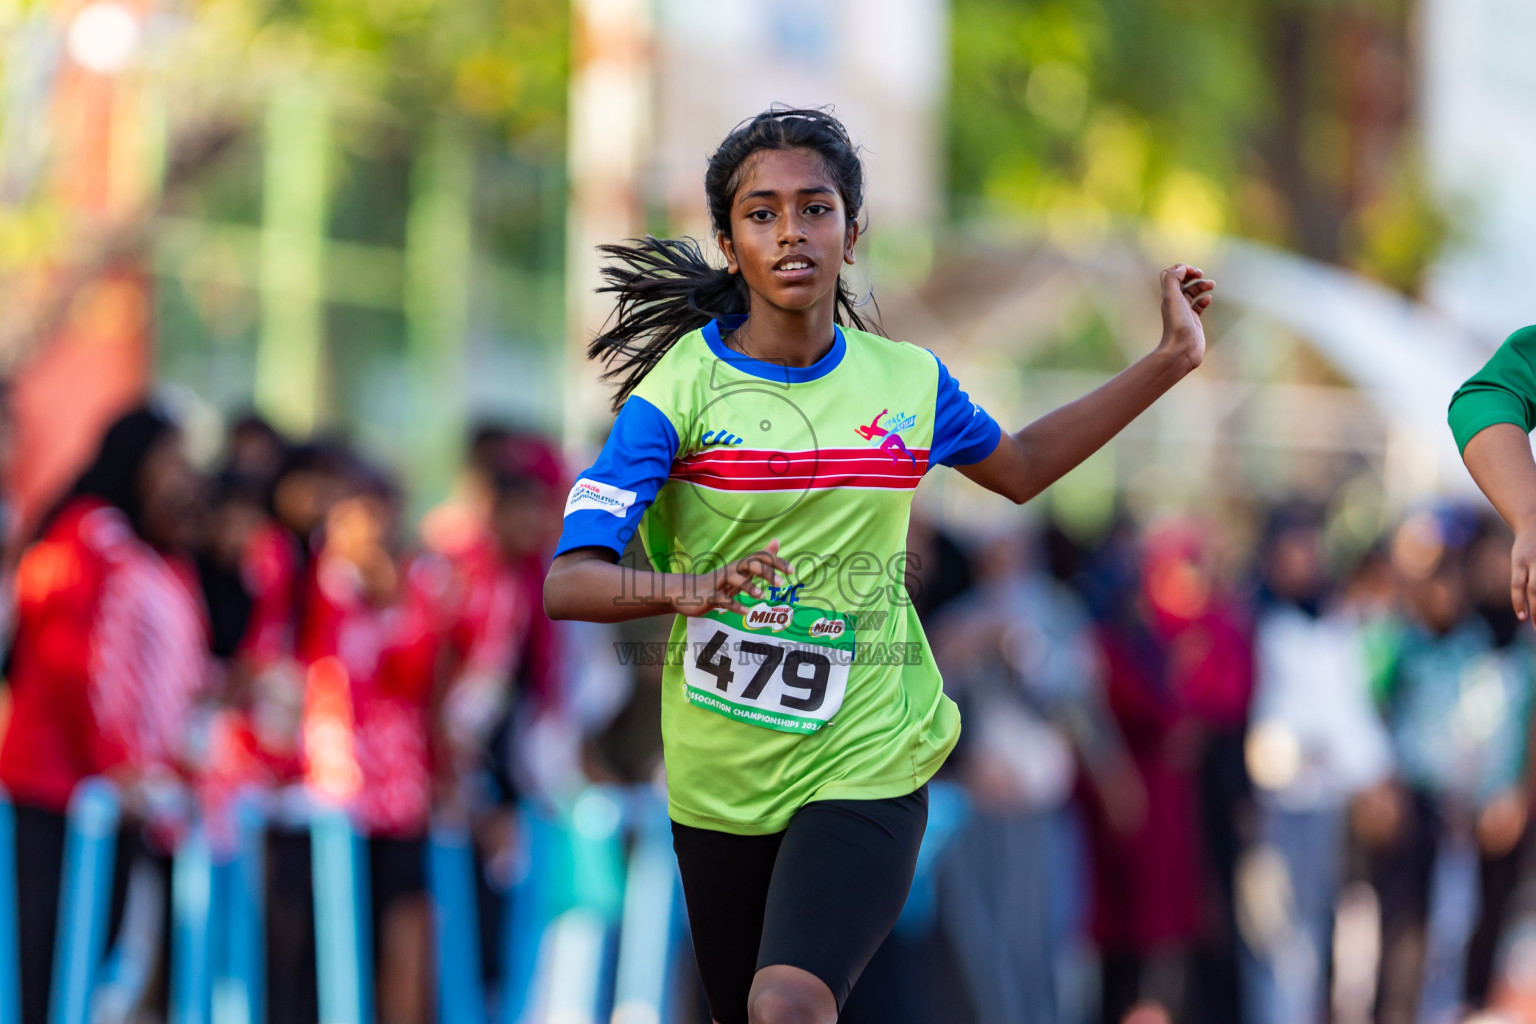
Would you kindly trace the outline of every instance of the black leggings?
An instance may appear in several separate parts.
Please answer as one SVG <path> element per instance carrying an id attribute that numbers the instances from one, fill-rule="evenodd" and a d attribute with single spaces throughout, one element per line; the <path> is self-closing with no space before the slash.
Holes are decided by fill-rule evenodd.
<path id="1" fill-rule="evenodd" d="M 801 968 L 821 979 L 833 992 L 840 1011 L 860 974 L 891 930 L 905 904 L 927 818 L 927 786 L 907 796 L 882 800 L 829 800 L 810 803 L 796 812 L 785 832 L 747 837 L 672 823 L 698 968 L 714 1019 L 721 1024 L 748 1024 L 747 1000 L 756 970 L 776 963 Z"/>

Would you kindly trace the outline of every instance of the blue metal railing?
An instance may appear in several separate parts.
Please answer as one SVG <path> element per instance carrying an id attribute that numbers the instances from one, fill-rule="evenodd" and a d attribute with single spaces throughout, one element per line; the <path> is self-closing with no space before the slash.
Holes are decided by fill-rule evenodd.
<path id="1" fill-rule="evenodd" d="M 217 909 L 215 918 L 222 926 L 215 931 L 211 988 L 211 1017 L 213 1024 L 260 1024 L 264 1019 L 265 972 L 264 967 L 265 926 L 264 921 L 265 822 L 256 799 L 241 797 L 234 808 L 234 849 L 214 865 L 214 904 Z"/>
<path id="2" fill-rule="evenodd" d="M 194 824 L 177 849 L 172 868 L 172 908 L 171 1019 L 181 1024 L 209 1024 L 212 1010 L 211 984 L 215 914 L 213 855 L 206 832 L 200 823 Z"/>
<path id="3" fill-rule="evenodd" d="M 670 828 L 664 805 L 654 796 L 634 802 L 636 840 L 628 864 L 615 987 L 613 1024 L 642 1024 L 666 1019 L 669 1003 L 669 986 L 679 924 L 677 868 L 670 841 Z"/>
<path id="4" fill-rule="evenodd" d="M 503 962 L 499 1024 L 521 1024 L 532 1000 L 542 936 L 556 912 L 552 880 L 556 872 L 560 846 L 559 827 L 552 815 L 538 807 L 527 807 L 520 816 L 518 870 L 508 894 L 509 906 L 505 915 L 501 949 Z"/>
<path id="5" fill-rule="evenodd" d="M 429 836 L 427 869 L 434 910 L 439 1019 L 445 1024 L 490 1024 L 493 1006 L 497 1024 L 541 1024 L 546 1019 L 634 1024 L 669 1020 L 677 996 L 671 990 L 685 922 L 665 805 L 652 790 L 593 787 L 560 808 L 524 806 L 519 817 L 520 872 L 510 889 L 502 936 L 500 992 L 487 992 L 482 985 L 475 858 L 469 832 L 459 823 L 439 823 Z M 232 843 L 212 844 L 203 825 L 195 822 L 176 853 L 172 874 L 171 1024 L 260 1024 L 264 1019 L 264 858 L 266 827 L 258 802 L 243 799 L 235 810 Z M 81 785 L 70 805 L 49 1024 L 87 1024 L 105 944 L 119 816 L 118 793 L 108 782 L 93 779 Z M 329 1024 L 370 1024 L 374 1017 L 367 848 L 344 809 L 323 807 L 311 820 L 320 1016 Z M 0 792 L 0 1024 L 18 1024 L 14 815 Z M 951 786 L 932 789 L 929 827 L 910 901 L 898 928 L 928 927 L 933 910 L 932 869 L 938 853 L 969 811 L 963 795 Z"/>
<path id="6" fill-rule="evenodd" d="M 433 898 L 439 1020 L 440 1024 L 487 1024 L 479 940 L 480 930 L 476 891 L 474 854 L 467 828 L 460 824 L 440 823 L 431 833 L 428 852 L 428 878 Z"/>
<path id="7" fill-rule="evenodd" d="M 90 1002 L 106 939 L 121 804 L 115 786 L 103 779 L 88 779 L 75 790 L 68 809 L 57 944 L 55 950 L 49 1013 L 49 1024 L 89 1024 Z"/>
<path id="8" fill-rule="evenodd" d="M 370 1024 L 373 1018 L 373 975 L 371 925 L 367 895 L 369 891 L 368 862 L 365 849 L 345 810 L 327 807 L 316 814 L 311 829 L 318 982 L 321 1019 L 328 1024 Z"/>
<path id="9" fill-rule="evenodd" d="M 20 1024 L 19 963 L 14 812 L 4 790 L 0 788 L 0 1024 Z"/>

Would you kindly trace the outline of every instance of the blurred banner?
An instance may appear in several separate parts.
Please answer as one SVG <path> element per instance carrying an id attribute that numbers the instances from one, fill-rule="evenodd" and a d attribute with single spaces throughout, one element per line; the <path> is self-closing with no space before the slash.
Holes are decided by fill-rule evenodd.
<path id="1" fill-rule="evenodd" d="M 1423 0 L 1420 9 L 1423 54 L 1420 86 L 1424 142 L 1435 185 L 1460 222 L 1456 236 L 1429 275 L 1430 300 L 1473 329 L 1490 346 L 1533 318 L 1531 297 L 1536 288 L 1531 272 L 1536 263 L 1536 194 L 1530 186 L 1536 175 L 1536 66 L 1529 57 L 1536 47 L 1536 6 L 1524 0 Z"/>
<path id="2" fill-rule="evenodd" d="M 8 361 L 22 363 L 12 379 L 17 443 L 13 473 L 20 529 L 27 532 L 89 456 L 104 425 L 148 392 L 151 376 L 150 280 L 139 266 L 112 260 L 114 233 L 140 211 L 157 184 L 159 154 L 152 97 L 119 76 L 138 48 L 146 0 L 60 0 L 30 25 L 37 46 L 45 35 L 57 49 L 58 61 L 47 74 L 34 76 L 32 99 L 46 112 L 49 153 L 38 187 L 52 194 L 65 221 L 84 226 L 80 248 L 52 266 L 35 268 L 36 293 L 43 298 L 33 312 L 24 352 L 6 352 Z M 81 288 L 70 285 L 82 273 L 96 278 Z"/>

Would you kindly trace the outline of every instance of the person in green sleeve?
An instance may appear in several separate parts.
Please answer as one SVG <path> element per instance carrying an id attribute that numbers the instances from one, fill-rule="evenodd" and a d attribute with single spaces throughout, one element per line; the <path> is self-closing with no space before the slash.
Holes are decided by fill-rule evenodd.
<path id="1" fill-rule="evenodd" d="M 1536 325 L 1512 333 L 1483 368 L 1456 391 L 1449 408 L 1449 422 L 1465 463 L 1474 480 L 1516 535 L 1511 554 L 1511 596 L 1516 615 L 1527 621 L 1536 607 L 1536 461 L 1533 457 L 1528 433 L 1536 428 Z"/>

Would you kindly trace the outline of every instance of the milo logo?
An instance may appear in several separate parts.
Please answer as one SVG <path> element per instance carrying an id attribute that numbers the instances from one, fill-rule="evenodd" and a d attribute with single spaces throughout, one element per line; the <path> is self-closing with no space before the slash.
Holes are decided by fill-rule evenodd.
<path id="1" fill-rule="evenodd" d="M 792 620 L 793 608 L 787 605 L 758 605 L 748 609 L 743 618 L 745 628 L 757 630 L 765 629 L 774 632 L 778 632 L 785 628 Z"/>
<path id="2" fill-rule="evenodd" d="M 829 619 L 824 617 L 812 623 L 809 629 L 809 636 L 813 638 L 834 639 L 842 635 L 846 627 L 846 623 L 840 619 Z"/>

